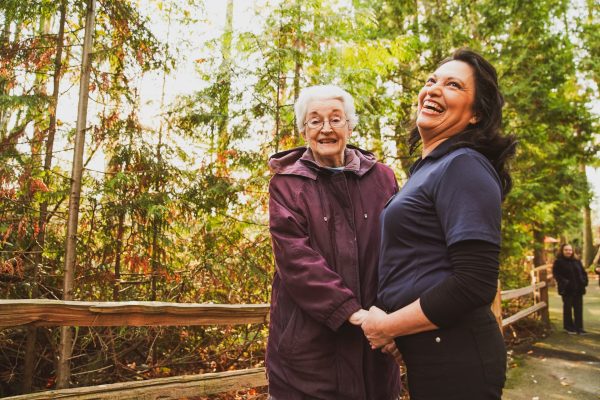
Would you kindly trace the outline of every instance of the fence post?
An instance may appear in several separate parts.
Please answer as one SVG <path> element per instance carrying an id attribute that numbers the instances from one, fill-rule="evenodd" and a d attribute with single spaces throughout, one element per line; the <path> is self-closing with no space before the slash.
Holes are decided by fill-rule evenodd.
<path id="1" fill-rule="evenodd" d="M 498 281 L 497 288 L 497 292 L 492 304 L 491 308 L 493 313 L 495 317 L 501 332 L 503 333 L 502 319 L 502 315 L 501 292 L 501 284 L 499 279 Z"/>
<path id="2" fill-rule="evenodd" d="M 549 313 L 549 305 L 548 288 L 547 267 L 539 269 L 539 282 L 544 282 L 547 284 L 543 287 L 539 289 L 539 301 L 545 302 L 546 306 L 538 312 L 543 323 L 549 326 L 550 322 Z"/>

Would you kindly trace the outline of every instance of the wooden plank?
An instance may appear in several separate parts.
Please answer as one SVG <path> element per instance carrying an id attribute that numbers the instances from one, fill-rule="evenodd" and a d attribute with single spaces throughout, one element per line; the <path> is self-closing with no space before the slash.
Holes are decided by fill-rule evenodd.
<path id="1" fill-rule="evenodd" d="M 546 282 L 539 282 L 537 284 L 521 288 L 502 291 L 501 296 L 502 300 L 507 300 L 512 299 L 526 295 L 534 292 L 534 291 L 546 286 Z"/>
<path id="2" fill-rule="evenodd" d="M 81 400 L 102 399 L 125 400 L 154 400 L 177 399 L 195 396 L 204 396 L 231 391 L 268 385 L 264 368 L 254 368 L 254 369 L 231 371 L 198 375 L 188 375 L 139 381 L 128 382 L 68 389 L 47 391 L 4 398 L 8 400 L 47 400 L 54 399 Z"/>
<path id="3" fill-rule="evenodd" d="M 495 317 L 499 327 L 502 332 L 502 317 L 501 288 L 501 283 L 499 279 L 497 282 L 497 288 L 496 295 L 491 306 L 491 309 Z"/>
<path id="4" fill-rule="evenodd" d="M 511 316 L 507 318 L 502 320 L 502 326 L 503 328 L 510 325 L 515 322 L 548 306 L 545 302 L 540 302 L 526 309 L 522 310 Z"/>
<path id="5" fill-rule="evenodd" d="M 269 304 L 238 304 L 232 305 L 210 304 L 154 302 L 93 302 L 67 301 L 39 299 L 29 300 L 0 300 L 0 327 L 31 326 L 182 326 L 195 325 L 263 323 L 267 320 Z"/>
<path id="6" fill-rule="evenodd" d="M 545 264 L 534 268 L 534 269 L 532 270 L 537 271 L 544 269 L 547 269 L 545 270 L 551 269 L 553 265 L 551 264 Z"/>

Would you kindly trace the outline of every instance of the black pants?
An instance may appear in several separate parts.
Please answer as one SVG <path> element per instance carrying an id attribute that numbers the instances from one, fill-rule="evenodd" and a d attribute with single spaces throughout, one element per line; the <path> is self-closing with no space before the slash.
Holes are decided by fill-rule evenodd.
<path id="1" fill-rule="evenodd" d="M 396 338 L 396 344 L 403 356 L 407 369 L 408 386 L 411 400 L 501 400 L 506 370 L 506 351 L 502 335 L 495 319 L 488 306 L 475 311 L 454 326 L 407 336 Z"/>
<path id="2" fill-rule="evenodd" d="M 583 330 L 583 317 L 582 313 L 583 305 L 583 295 L 562 295 L 563 305 L 563 326 L 566 330 L 579 332 Z"/>

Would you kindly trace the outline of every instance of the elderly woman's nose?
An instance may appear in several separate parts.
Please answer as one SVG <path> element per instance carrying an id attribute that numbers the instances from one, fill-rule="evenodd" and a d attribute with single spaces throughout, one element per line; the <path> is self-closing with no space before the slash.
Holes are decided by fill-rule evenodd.
<path id="1" fill-rule="evenodd" d="M 328 120 L 324 120 L 326 121 L 323 121 L 323 125 L 321 129 L 322 132 L 332 132 L 332 128 L 330 122 Z"/>

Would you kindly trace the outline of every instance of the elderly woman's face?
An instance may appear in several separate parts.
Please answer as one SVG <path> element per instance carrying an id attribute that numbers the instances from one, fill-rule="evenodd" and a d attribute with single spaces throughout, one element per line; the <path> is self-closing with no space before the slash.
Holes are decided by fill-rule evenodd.
<path id="1" fill-rule="evenodd" d="M 418 97 L 418 109 L 416 123 L 422 139 L 425 146 L 440 139 L 450 137 L 461 132 L 470 124 L 476 123 L 477 119 L 472 111 L 475 95 L 475 86 L 474 73 L 470 65 L 464 62 L 453 60 L 442 65 L 428 78 Z"/>
<path id="2" fill-rule="evenodd" d="M 304 135 L 307 142 L 313 153 L 315 159 L 320 165 L 328 167 L 338 167 L 344 165 L 344 153 L 346 145 L 351 133 L 345 113 L 342 101 L 338 99 L 329 99 L 325 100 L 317 100 L 311 101 L 308 105 L 305 120 L 305 128 Z"/>

